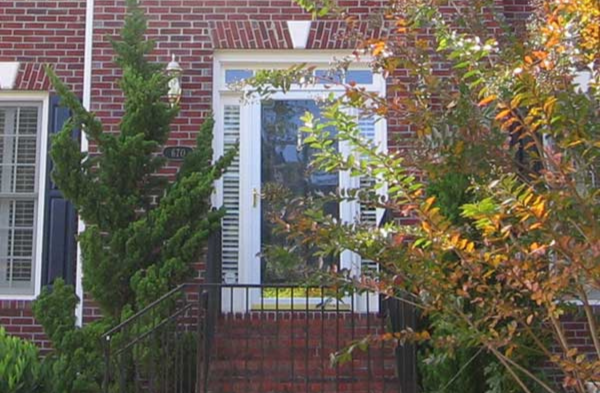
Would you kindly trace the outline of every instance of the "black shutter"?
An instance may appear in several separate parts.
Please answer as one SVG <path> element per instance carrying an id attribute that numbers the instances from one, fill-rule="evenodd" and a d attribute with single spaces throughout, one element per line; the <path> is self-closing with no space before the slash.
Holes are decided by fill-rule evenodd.
<path id="1" fill-rule="evenodd" d="M 42 259 L 42 285 L 51 285 L 56 278 L 63 278 L 67 284 L 75 284 L 75 278 L 77 251 L 76 245 L 77 223 L 77 215 L 71 203 L 66 200 L 51 179 L 53 164 L 49 155 L 43 159 L 47 159 L 46 189 L 44 212 L 43 254 Z M 69 109 L 60 106 L 60 100 L 58 96 L 52 96 L 50 100 L 49 129 L 49 136 L 57 133 L 62 129 L 63 125 L 70 116 Z M 50 137 L 47 150 L 50 151 Z M 73 138 L 79 138 L 78 134 Z"/>

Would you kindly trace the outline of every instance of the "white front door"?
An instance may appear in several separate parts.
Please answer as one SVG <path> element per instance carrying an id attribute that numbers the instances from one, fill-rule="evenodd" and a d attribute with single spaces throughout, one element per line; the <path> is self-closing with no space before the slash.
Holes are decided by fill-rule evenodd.
<path id="1" fill-rule="evenodd" d="M 271 207 L 264 197 L 266 188 L 283 188 L 293 197 L 301 197 L 318 193 L 329 194 L 341 189 L 361 186 L 359 179 L 350 177 L 346 172 L 328 173 L 309 169 L 313 152 L 302 143 L 302 118 L 306 112 L 310 112 L 316 117 L 320 117 L 320 107 L 312 94 L 305 92 L 274 95 L 270 100 L 250 102 L 240 105 L 239 205 L 239 229 L 238 284 L 268 284 L 301 283 L 308 273 L 317 269 L 319 264 L 337 265 L 339 269 L 346 269 L 359 276 L 364 262 L 359 256 L 349 251 L 343 252 L 340 256 L 318 261 L 307 247 L 299 265 L 292 269 L 283 269 L 277 260 L 265 256 L 269 247 L 281 245 L 281 238 L 273 232 L 274 226 L 267 217 Z M 270 303 L 271 299 L 259 289 L 237 289 L 232 305 L 226 306 L 241 311 L 255 305 Z M 324 206 L 324 212 L 346 223 L 360 219 L 361 209 L 357 203 L 329 203 Z M 377 311 L 377 296 L 355 296 L 353 309 Z M 365 134 L 373 134 L 375 129 L 373 122 L 362 121 Z M 304 296 L 297 299 L 285 299 L 289 302 L 307 302 Z M 346 146 L 337 146 L 343 151 Z M 320 299 L 314 298 L 314 302 L 319 303 Z M 335 135 L 335 130 L 330 130 L 331 134 Z M 280 298 L 277 304 L 283 304 Z"/>
<path id="2" fill-rule="evenodd" d="M 224 205 L 227 211 L 223 224 L 223 281 L 230 284 L 234 283 L 255 285 L 272 283 L 299 282 L 298 277 L 285 277 L 280 270 L 269 265 L 269 258 L 263 258 L 263 251 L 279 241 L 266 217 L 269 207 L 266 200 L 262 198 L 266 187 L 278 186 L 287 188 L 293 196 L 304 196 L 316 192 L 329 193 L 341 188 L 360 187 L 362 180 L 350 177 L 348 173 L 329 173 L 309 171 L 308 166 L 312 156 L 310 150 L 301 144 L 302 134 L 299 130 L 303 123 L 300 118 L 308 111 L 318 117 L 320 111 L 317 99 L 332 92 L 323 85 L 317 85 L 313 88 L 293 88 L 290 92 L 273 94 L 269 100 L 254 99 L 242 102 L 239 95 L 221 82 L 216 84 L 214 102 L 216 121 L 216 133 L 215 154 L 219 156 L 239 140 L 239 157 L 217 186 L 216 206 Z M 239 289 L 224 294 L 224 308 L 233 311 L 243 311 L 266 300 L 261 289 Z M 368 217 L 374 221 L 382 212 L 367 212 L 356 203 L 341 203 L 324 207 L 326 212 L 346 222 Z M 219 61 L 215 62 L 215 73 L 227 82 L 228 72 L 232 75 L 251 75 L 254 69 L 260 68 L 260 64 L 251 65 L 244 58 L 231 55 L 224 56 L 223 62 L 232 64 L 230 68 Z M 346 251 L 338 258 L 324 261 L 352 271 L 356 276 L 369 261 L 364 261 L 356 254 Z M 359 123 L 366 137 L 372 138 L 385 148 L 385 123 L 363 118 Z M 365 296 L 355 299 L 355 310 L 365 309 L 368 301 L 370 311 L 376 311 L 377 296 Z M 368 90 L 383 92 L 385 84 L 381 76 L 373 76 L 366 86 Z M 305 267 L 314 266 L 316 260 L 306 257 Z M 249 71 L 241 71 L 239 64 L 248 67 Z"/>
<path id="3" fill-rule="evenodd" d="M 307 111 L 319 118 L 320 108 L 314 99 L 297 94 L 290 96 L 282 96 L 250 105 L 247 112 L 251 119 L 246 139 L 242 134 L 240 162 L 249 181 L 241 188 L 242 205 L 241 220 L 241 231 L 249 240 L 243 243 L 242 255 L 247 255 L 249 259 L 240 266 L 240 282 L 256 284 L 261 283 L 296 283 L 302 281 L 304 275 L 316 268 L 316 262 L 308 247 L 302 257 L 302 266 L 285 266 L 285 261 L 279 261 L 267 252 L 270 248 L 283 244 L 281 237 L 276 234 L 273 226 L 268 217 L 273 208 L 267 199 L 261 198 L 269 188 L 285 190 L 291 197 L 302 197 L 318 193 L 327 194 L 334 193 L 340 188 L 349 188 L 347 173 L 329 173 L 311 170 L 312 150 L 302 143 L 302 133 L 299 129 L 304 125 L 301 119 Z M 352 209 L 344 204 L 328 203 L 324 208 L 326 214 L 345 221 L 353 220 Z M 360 266 L 352 267 L 351 254 L 345 253 L 339 258 L 331 258 L 323 263 L 338 265 L 342 268 L 360 270 Z"/>

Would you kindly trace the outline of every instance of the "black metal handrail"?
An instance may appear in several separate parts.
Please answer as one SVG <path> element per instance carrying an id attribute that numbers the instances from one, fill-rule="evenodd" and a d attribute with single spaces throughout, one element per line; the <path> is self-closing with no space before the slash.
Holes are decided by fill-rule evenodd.
<path id="1" fill-rule="evenodd" d="M 177 287 L 154 301 L 101 336 L 101 342 L 104 351 L 105 365 L 103 384 L 103 392 L 108 393 L 116 390 L 122 393 L 137 392 L 155 392 L 160 391 L 179 392 L 190 391 L 188 387 L 196 385 L 195 379 L 196 371 L 192 369 L 197 350 L 188 346 L 191 341 L 196 346 L 198 333 L 197 328 L 201 326 L 198 303 L 189 298 L 189 283 Z M 187 369 L 180 366 L 185 363 L 189 365 Z"/>
<path id="2" fill-rule="evenodd" d="M 416 393 L 415 347 L 391 348 L 378 341 L 363 352 L 355 353 L 352 362 L 330 366 L 329 357 L 367 335 L 377 336 L 390 329 L 395 330 L 414 325 L 414 312 L 393 299 L 381 299 L 373 294 L 365 295 L 345 292 L 341 289 L 315 285 L 221 283 L 220 247 L 221 233 L 216 231 L 210 239 L 205 283 L 188 283 L 173 289 L 102 335 L 105 359 L 104 393 L 154 392 L 158 393 L 299 392 L 349 392 L 372 393 L 391 392 Z"/>
<path id="3" fill-rule="evenodd" d="M 135 392 L 253 392 L 399 392 L 402 383 L 397 372 L 398 356 L 396 349 L 376 340 L 364 352 L 356 351 L 352 362 L 330 365 L 330 355 L 341 351 L 368 335 L 376 337 L 384 333 L 391 324 L 389 307 L 379 303 L 375 294 L 342 293 L 341 289 L 322 286 L 303 286 L 280 284 L 227 284 L 206 283 L 183 285 L 170 292 L 104 335 L 106 371 L 104 391 Z M 192 342 L 185 333 L 191 334 Z"/>
<path id="4" fill-rule="evenodd" d="M 185 288 L 190 286 L 190 284 L 182 284 L 171 290 L 157 299 L 152 302 L 128 318 L 106 332 L 100 337 L 103 341 L 111 339 L 109 338 L 141 318 L 148 313 L 158 305 L 162 303 L 167 299 L 172 297 L 176 294 L 182 293 Z"/>

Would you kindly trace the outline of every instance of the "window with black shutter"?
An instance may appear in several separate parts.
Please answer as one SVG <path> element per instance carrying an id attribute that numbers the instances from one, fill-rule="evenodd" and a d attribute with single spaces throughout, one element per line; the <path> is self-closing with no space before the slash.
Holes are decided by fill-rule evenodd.
<path id="1" fill-rule="evenodd" d="M 51 285 L 58 277 L 73 285 L 75 278 L 77 217 L 71 204 L 67 202 L 51 179 L 52 163 L 47 152 L 50 147 L 49 136 L 61 130 L 64 123 L 69 117 L 69 111 L 61 106 L 57 97 L 47 98 L 44 94 L 18 93 L 0 96 L 0 298 L 11 299 L 33 298 L 40 291 L 40 285 Z"/>
<path id="2" fill-rule="evenodd" d="M 47 166 L 45 202 L 42 267 L 42 285 L 50 285 L 58 278 L 62 278 L 67 284 L 75 284 L 76 253 L 77 216 L 71 203 L 67 201 L 52 180 L 51 175 L 53 164 L 48 154 L 47 161 Z M 50 152 L 51 136 L 59 132 L 70 116 L 69 110 L 60 105 L 59 97 L 53 96 L 50 101 L 49 132 L 50 137 L 48 149 Z M 73 138 L 78 138 L 78 134 L 74 134 Z"/>

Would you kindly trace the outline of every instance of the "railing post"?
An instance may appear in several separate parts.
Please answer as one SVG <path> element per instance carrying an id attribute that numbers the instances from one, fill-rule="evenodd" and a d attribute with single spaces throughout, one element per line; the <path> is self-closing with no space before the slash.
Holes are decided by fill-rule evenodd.
<path id="1" fill-rule="evenodd" d="M 198 338 L 198 349 L 197 362 L 198 366 L 197 377 L 198 381 L 197 385 L 198 393 L 204 393 L 208 391 L 208 383 L 210 367 L 210 356 L 213 331 L 213 320 L 211 306 L 211 293 L 213 288 L 204 289 L 200 286 L 199 303 Z"/>
<path id="2" fill-rule="evenodd" d="M 217 313 L 220 308 L 220 285 L 222 278 L 222 266 L 221 243 L 222 231 L 220 227 L 212 232 L 208 240 L 206 264 L 205 280 L 208 285 L 207 287 L 200 286 L 199 293 L 198 336 L 197 373 L 197 385 L 198 393 L 205 393 L 208 389 L 208 381 L 210 366 L 211 347 L 216 321 Z"/>
<path id="3" fill-rule="evenodd" d="M 204 347 L 203 342 L 203 323 L 204 319 L 203 310 L 203 288 L 200 286 L 198 289 L 198 307 L 197 314 L 198 312 L 197 321 L 197 339 L 196 362 L 196 393 L 203 393 L 202 377 L 203 357 L 203 351 Z"/>
<path id="4" fill-rule="evenodd" d="M 216 284 L 222 282 L 222 265 L 221 244 L 222 230 L 220 227 L 211 233 L 208 240 L 207 249 L 205 280 L 208 283 Z"/>
<path id="5" fill-rule="evenodd" d="M 417 389 L 416 350 L 415 344 L 407 343 L 395 349 L 396 366 L 397 374 L 399 378 L 399 393 L 416 393 Z M 387 317 L 390 318 L 390 325 L 394 333 L 409 328 L 416 330 L 416 312 L 414 307 L 404 302 L 398 298 L 389 298 L 384 301 Z M 401 297 L 405 294 L 398 294 L 397 296 Z"/>

